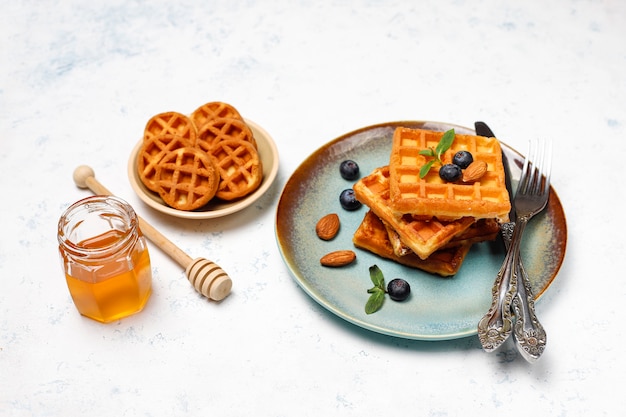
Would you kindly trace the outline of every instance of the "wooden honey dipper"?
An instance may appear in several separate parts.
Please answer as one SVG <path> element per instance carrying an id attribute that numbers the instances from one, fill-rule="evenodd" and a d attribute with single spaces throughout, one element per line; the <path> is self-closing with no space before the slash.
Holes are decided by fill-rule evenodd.
<path id="1" fill-rule="evenodd" d="M 223 299 L 231 292 L 232 282 L 229 276 L 216 264 L 204 258 L 193 259 L 165 237 L 161 233 L 139 216 L 137 216 L 141 231 L 148 239 L 184 268 L 188 279 L 197 291 L 211 300 L 219 301 Z M 89 188 L 95 195 L 113 195 L 109 190 L 96 180 L 94 171 L 91 167 L 83 165 L 76 168 L 73 174 L 74 183 L 80 188 Z"/>

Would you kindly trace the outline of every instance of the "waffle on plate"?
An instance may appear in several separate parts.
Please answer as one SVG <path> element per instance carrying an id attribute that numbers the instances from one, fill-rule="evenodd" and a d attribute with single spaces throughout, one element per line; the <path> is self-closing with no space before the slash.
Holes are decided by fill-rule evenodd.
<path id="1" fill-rule="evenodd" d="M 507 221 L 510 208 L 510 200 L 504 181 L 504 170 L 500 145 L 497 139 L 478 136 L 455 134 L 451 145 L 425 175 L 420 175 L 420 169 L 434 157 L 423 154 L 422 150 L 435 149 L 445 133 L 421 129 L 398 127 L 394 133 L 389 165 L 377 168 L 356 182 L 353 187 L 356 198 L 370 209 L 352 238 L 356 246 L 400 263 L 444 276 L 456 275 L 472 244 L 496 238 L 502 221 Z M 452 161 L 454 154 L 461 150 L 470 152 L 474 160 L 487 167 L 480 175 L 467 181 L 446 181 L 439 176 L 439 167 Z"/>

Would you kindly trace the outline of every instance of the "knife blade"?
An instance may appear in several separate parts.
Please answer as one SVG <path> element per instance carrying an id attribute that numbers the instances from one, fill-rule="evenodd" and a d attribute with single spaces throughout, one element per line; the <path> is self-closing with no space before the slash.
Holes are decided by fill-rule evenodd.
<path id="1" fill-rule="evenodd" d="M 502 149 L 502 160 L 504 168 L 505 174 L 505 186 L 509 194 L 510 199 L 512 200 L 514 195 L 511 180 L 511 174 L 509 162 L 505 152 Z M 496 137 L 492 131 L 487 124 L 481 121 L 476 121 L 474 125 L 475 125 L 475 131 L 478 136 L 492 137 Z M 514 222 L 516 218 L 515 208 L 513 204 L 511 204 L 511 208 L 509 214 L 509 221 Z M 510 234 L 509 239 L 510 241 Z M 512 229 L 511 232 L 512 235 Z"/>

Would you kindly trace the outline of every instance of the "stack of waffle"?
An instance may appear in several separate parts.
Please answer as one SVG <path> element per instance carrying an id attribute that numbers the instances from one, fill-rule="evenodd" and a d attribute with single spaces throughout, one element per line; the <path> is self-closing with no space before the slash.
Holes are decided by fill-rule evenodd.
<path id="1" fill-rule="evenodd" d="M 496 238 L 501 221 L 508 221 L 510 201 L 505 185 L 504 170 L 500 145 L 497 139 L 467 135 L 456 135 L 451 146 L 441 157 L 443 163 L 450 163 L 455 153 L 462 150 L 471 152 L 475 161 L 485 161 L 488 171 L 477 180 L 470 183 L 446 182 L 440 178 L 438 172 L 439 167 L 436 163 L 422 179 L 419 174 L 421 167 L 433 158 L 419 154 L 422 149 L 435 149 L 444 133 L 419 129 L 397 128 L 394 134 L 392 149 L 388 166 L 378 168 L 355 183 L 354 188 L 357 199 L 370 208 L 353 237 L 353 241 L 356 246 L 397 262 L 443 276 L 451 276 L 457 273 L 472 244 Z"/>
<path id="2" fill-rule="evenodd" d="M 253 133 L 235 108 L 227 103 L 219 102 L 209 102 L 199 107 L 189 117 L 174 111 L 155 115 L 146 124 L 143 141 L 137 160 L 137 168 L 140 179 L 147 188 L 159 194 L 166 204 L 179 210 L 193 210 L 202 207 L 214 198 L 229 201 L 244 197 L 257 189 L 262 180 L 262 165 Z"/>

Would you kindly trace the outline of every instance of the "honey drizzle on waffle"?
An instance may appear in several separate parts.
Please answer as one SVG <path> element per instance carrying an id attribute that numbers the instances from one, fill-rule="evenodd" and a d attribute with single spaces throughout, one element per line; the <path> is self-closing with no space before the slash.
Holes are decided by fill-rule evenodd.
<path id="1" fill-rule="evenodd" d="M 420 169 L 430 158 L 419 154 L 420 149 L 435 148 L 444 133 L 420 129 L 399 128 L 395 129 L 390 160 L 390 186 L 391 204 L 395 213 L 436 216 L 440 219 L 457 219 L 467 216 L 477 218 L 495 218 L 507 221 L 510 208 L 510 201 L 505 185 L 501 149 L 497 139 L 478 136 L 456 134 L 451 147 L 442 156 L 443 163 L 450 163 L 454 154 L 460 150 L 469 150 L 476 160 L 487 162 L 488 170 L 481 179 L 471 184 L 462 184 L 446 182 L 439 177 L 437 165 L 433 167 L 423 179 L 419 176 Z"/>

